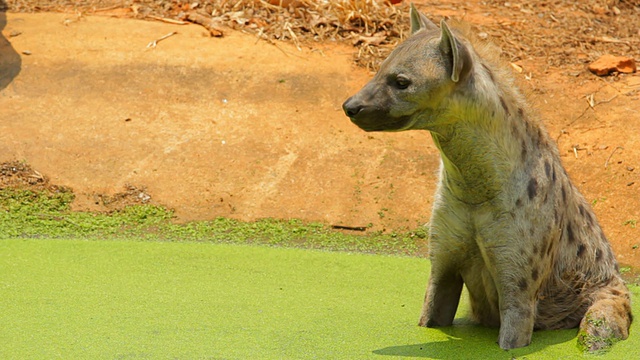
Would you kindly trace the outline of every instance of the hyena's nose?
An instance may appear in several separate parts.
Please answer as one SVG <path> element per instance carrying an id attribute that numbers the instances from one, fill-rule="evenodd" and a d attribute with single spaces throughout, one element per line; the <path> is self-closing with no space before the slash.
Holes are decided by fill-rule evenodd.
<path id="1" fill-rule="evenodd" d="M 348 117 L 352 118 L 359 114 L 362 110 L 363 106 L 357 102 L 354 98 L 355 97 L 351 97 L 345 101 L 342 106 L 345 113 Z"/>

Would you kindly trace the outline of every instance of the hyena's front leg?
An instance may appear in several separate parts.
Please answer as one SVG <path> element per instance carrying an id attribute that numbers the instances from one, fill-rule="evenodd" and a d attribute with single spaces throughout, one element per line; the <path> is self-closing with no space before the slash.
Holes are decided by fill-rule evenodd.
<path id="1" fill-rule="evenodd" d="M 431 272 L 420 319 L 419 325 L 428 327 L 447 326 L 451 325 L 457 309 L 463 285 L 463 280 L 459 273 L 441 265 L 437 260 L 432 262 Z"/>
<path id="2" fill-rule="evenodd" d="M 501 320 L 498 343 L 501 348 L 507 350 L 526 346 L 530 344 L 534 326 L 535 312 L 535 301 L 522 293 L 515 293 L 512 291 L 506 291 L 501 294 L 500 314 Z"/>
<path id="3" fill-rule="evenodd" d="M 503 247 L 497 247 L 492 250 L 484 250 L 493 265 L 489 265 L 490 272 L 494 280 L 498 294 L 499 301 L 500 327 L 498 343 L 501 348 L 508 349 L 523 347 L 530 344 L 535 320 L 535 298 L 539 282 L 531 280 L 531 268 L 519 265 L 522 261 L 517 261 L 522 254 L 515 253 Z"/>

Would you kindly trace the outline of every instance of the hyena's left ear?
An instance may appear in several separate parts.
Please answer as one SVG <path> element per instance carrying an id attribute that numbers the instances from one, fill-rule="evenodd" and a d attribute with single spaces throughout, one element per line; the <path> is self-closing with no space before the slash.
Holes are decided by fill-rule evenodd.
<path id="1" fill-rule="evenodd" d="M 440 42 L 440 48 L 443 52 L 445 54 L 450 57 L 452 67 L 451 80 L 456 82 L 465 77 L 470 72 L 472 65 L 471 57 L 468 50 L 465 45 L 460 42 L 451 31 L 445 21 L 441 20 L 441 30 L 442 32 Z"/>
<path id="2" fill-rule="evenodd" d="M 412 2 L 410 5 L 410 13 L 411 31 L 411 35 L 418 31 L 422 29 L 431 30 L 438 30 L 437 26 L 432 22 L 424 15 L 418 11 Z"/>

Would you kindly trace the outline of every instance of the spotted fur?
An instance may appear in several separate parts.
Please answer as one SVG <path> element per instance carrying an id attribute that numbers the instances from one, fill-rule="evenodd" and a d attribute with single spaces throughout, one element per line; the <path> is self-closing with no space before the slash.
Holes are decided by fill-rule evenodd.
<path id="1" fill-rule="evenodd" d="M 539 122 L 510 75 L 496 58 L 495 49 L 474 39 L 463 27 L 451 27 L 443 21 L 439 28 L 412 7 L 412 36 L 394 50 L 374 78 L 359 92 L 344 103 L 343 108 L 354 123 L 366 131 L 400 131 L 412 129 L 428 130 L 441 155 L 441 166 L 430 225 L 430 255 L 432 266 L 420 324 L 429 327 L 450 325 L 456 313 L 463 284 L 468 287 L 473 317 L 484 325 L 500 327 L 498 343 L 504 350 L 529 345 L 534 329 L 582 328 L 579 340 L 589 350 L 598 350 L 610 343 L 602 339 L 626 339 L 631 320 L 629 292 L 620 275 L 614 254 L 590 206 L 572 183 L 561 163 L 557 147 Z"/>

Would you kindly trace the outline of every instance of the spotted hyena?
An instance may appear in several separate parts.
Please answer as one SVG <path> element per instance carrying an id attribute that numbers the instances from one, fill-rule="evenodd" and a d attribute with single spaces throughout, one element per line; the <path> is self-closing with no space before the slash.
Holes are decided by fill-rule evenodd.
<path id="1" fill-rule="evenodd" d="M 439 28 L 411 6 L 411 36 L 394 50 L 373 79 L 359 92 L 344 103 L 344 111 L 354 124 L 366 131 L 400 131 L 414 129 L 428 130 L 441 155 L 440 173 L 430 224 L 430 255 L 432 268 L 419 325 L 430 327 L 452 325 L 463 285 L 468 288 L 473 317 L 482 324 L 500 327 L 498 343 L 503 350 L 529 345 L 533 329 L 556 329 L 580 327 L 579 342 L 589 351 L 607 348 L 615 340 L 627 338 L 632 319 L 629 292 L 620 275 L 614 254 L 591 208 L 570 180 L 561 163 L 557 147 L 539 122 L 510 76 L 497 61 L 494 48 L 473 39 L 469 31 L 459 26 L 451 27 L 443 21 Z"/>

